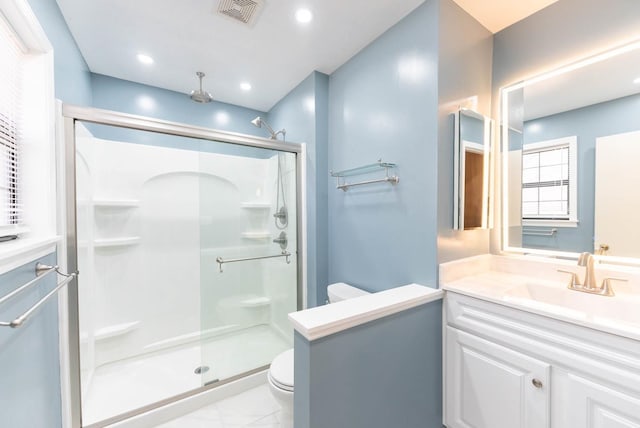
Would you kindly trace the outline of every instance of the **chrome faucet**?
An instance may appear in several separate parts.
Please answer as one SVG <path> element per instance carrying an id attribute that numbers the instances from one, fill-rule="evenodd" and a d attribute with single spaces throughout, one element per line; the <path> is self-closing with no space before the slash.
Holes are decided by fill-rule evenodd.
<path id="1" fill-rule="evenodd" d="M 626 279 L 616 278 L 605 278 L 600 287 L 596 286 L 593 255 L 587 252 L 583 252 L 578 259 L 578 266 L 586 267 L 584 283 L 580 282 L 578 275 L 574 272 L 562 270 L 557 270 L 560 272 L 571 274 L 571 279 L 568 285 L 569 289 L 588 293 L 606 296 L 614 296 L 615 294 L 611 285 L 611 280 L 622 281 L 627 281 Z"/>

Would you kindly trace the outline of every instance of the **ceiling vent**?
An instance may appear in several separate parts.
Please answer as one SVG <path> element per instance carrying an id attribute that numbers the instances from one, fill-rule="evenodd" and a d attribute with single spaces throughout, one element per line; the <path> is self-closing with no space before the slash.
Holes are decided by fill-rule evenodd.
<path id="1" fill-rule="evenodd" d="M 242 23 L 250 26 L 254 24 L 257 16 L 263 5 L 263 0 L 220 0 L 217 12 L 222 15 Z"/>

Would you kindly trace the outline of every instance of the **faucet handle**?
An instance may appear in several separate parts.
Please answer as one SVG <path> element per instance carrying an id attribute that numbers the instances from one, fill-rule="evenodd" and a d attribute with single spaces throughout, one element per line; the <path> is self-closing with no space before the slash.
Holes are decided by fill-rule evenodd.
<path id="1" fill-rule="evenodd" d="M 572 289 L 582 285 L 577 274 L 575 272 L 564 270 L 558 269 L 557 272 L 566 273 L 571 275 L 571 278 L 569 283 L 567 287 L 568 288 Z"/>
<path id="2" fill-rule="evenodd" d="M 627 279 L 617 278 L 605 278 L 602 282 L 600 295 L 601 294 L 605 296 L 615 296 L 615 294 L 611 284 L 611 281 L 617 281 L 628 282 L 628 280 Z"/>

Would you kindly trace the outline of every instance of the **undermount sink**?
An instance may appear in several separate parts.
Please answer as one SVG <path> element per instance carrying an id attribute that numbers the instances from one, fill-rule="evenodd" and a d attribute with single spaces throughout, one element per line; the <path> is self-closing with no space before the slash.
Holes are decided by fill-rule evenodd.
<path id="1" fill-rule="evenodd" d="M 623 323 L 631 327 L 640 328 L 640 296 L 631 294 L 621 294 L 611 297 L 589 294 L 569 289 L 564 286 L 533 282 L 513 287 L 505 292 L 503 299 L 508 302 L 514 303 L 542 311 L 549 312 L 574 318 L 583 319 L 605 324 L 610 323 Z"/>

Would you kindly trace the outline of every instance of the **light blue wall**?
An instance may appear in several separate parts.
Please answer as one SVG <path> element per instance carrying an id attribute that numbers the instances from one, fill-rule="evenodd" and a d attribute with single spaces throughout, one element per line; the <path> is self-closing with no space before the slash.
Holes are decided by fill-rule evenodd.
<path id="1" fill-rule="evenodd" d="M 59 357 L 57 299 L 52 298 L 20 328 L 0 327 L 0 427 L 37 427 L 56 428 L 62 426 Z M 56 285 L 56 274 L 51 274 L 0 307 L 0 321 L 11 321 L 23 313 Z M 5 295 L 34 278 L 36 260 L 0 276 L 0 297 Z M 53 254 L 38 260 L 53 266 L 57 260 Z"/>
<path id="2" fill-rule="evenodd" d="M 437 267 L 436 243 L 437 229 L 437 139 L 438 1 L 427 1 L 364 49 L 331 75 L 329 95 L 329 168 L 335 171 L 372 163 L 381 158 L 385 161 L 397 163 L 400 182 L 396 187 L 386 183 L 353 188 L 346 192 L 335 189 L 333 178 L 329 184 L 328 203 L 328 244 L 329 282 L 346 282 L 370 291 L 378 291 L 413 282 L 435 286 Z M 372 179 L 366 175 L 351 177 L 351 181 Z"/>
<path id="3" fill-rule="evenodd" d="M 475 104 L 474 110 L 486 116 L 491 116 L 491 78 L 493 39 L 492 34 L 451 0 L 440 0 L 438 86 L 438 149 L 437 153 L 438 185 L 437 205 L 438 215 L 438 264 L 453 260 L 489 252 L 489 230 L 453 230 L 454 123 L 451 116 L 461 105 L 470 108 Z M 468 100 L 473 100 L 471 106 L 467 105 Z"/>
<path id="4" fill-rule="evenodd" d="M 58 7 L 57 3 L 53 0 L 27 0 L 44 30 L 54 50 L 55 96 L 67 103 L 84 106 L 90 106 L 92 102 L 90 71 L 71 34 Z"/>
<path id="5" fill-rule="evenodd" d="M 235 132 L 263 137 L 266 136 L 264 130 L 257 128 L 249 122 L 259 115 L 265 116 L 264 112 L 215 101 L 207 104 L 196 103 L 190 99 L 188 95 L 176 92 L 98 74 L 91 74 L 91 80 L 93 95 L 93 107 L 177 122 L 226 131 Z"/>
<path id="6" fill-rule="evenodd" d="M 392 427 L 413 428 L 436 428 L 442 426 L 441 331 L 442 304 L 440 300 L 390 316 L 311 342 L 296 332 L 294 342 L 294 363 L 296 392 L 294 396 L 295 406 L 294 419 L 296 428 L 388 428 Z"/>
<path id="7" fill-rule="evenodd" d="M 274 106 L 267 115 L 268 122 L 274 130 L 286 129 L 286 136 L 288 141 L 307 143 L 307 294 L 307 304 L 311 307 L 324 302 L 325 298 L 319 290 L 326 290 L 326 247 L 327 224 L 326 212 L 327 178 L 328 173 L 327 162 L 327 114 L 328 76 L 315 71 Z"/>
<path id="8" fill-rule="evenodd" d="M 524 127 L 524 140 L 525 144 L 549 140 L 569 136 L 577 136 L 578 166 L 578 215 L 579 225 L 575 228 L 557 228 L 557 234 L 552 237 L 540 237 L 527 235 L 523 237 L 523 246 L 529 248 L 557 249 L 576 252 L 593 251 L 594 240 L 595 182 L 595 160 L 596 138 L 616 134 L 640 130 L 640 123 L 637 119 L 640 115 L 640 94 L 627 97 L 525 122 Z"/>
<path id="9" fill-rule="evenodd" d="M 500 103 L 499 89 L 576 60 L 621 43 L 639 35 L 640 21 L 640 2 L 628 0 L 560 0 L 555 3 L 527 18 L 497 33 L 494 37 L 493 90 L 493 105 L 494 117 L 498 117 L 498 111 Z M 492 241 L 492 251 L 499 249 L 499 237 L 494 234 Z M 496 209 L 496 220 L 499 225 L 501 210 Z"/>

